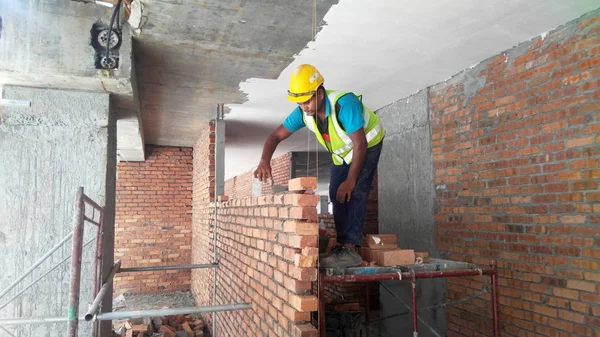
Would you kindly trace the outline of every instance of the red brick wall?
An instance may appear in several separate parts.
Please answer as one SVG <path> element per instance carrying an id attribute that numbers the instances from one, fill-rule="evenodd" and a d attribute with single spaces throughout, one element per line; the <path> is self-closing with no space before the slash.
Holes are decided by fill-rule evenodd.
<path id="1" fill-rule="evenodd" d="M 192 148 L 179 148 L 146 146 L 146 162 L 119 162 L 118 167 L 118 176 L 116 190 L 115 247 L 115 259 L 121 259 L 123 268 L 187 264 L 191 263 L 191 228 L 192 224 L 191 213 L 192 189 Z M 190 290 L 190 271 L 155 271 L 153 272 L 120 273 L 115 277 L 114 290 L 115 294 L 123 293 L 131 295 L 160 293 Z"/>
<path id="2" fill-rule="evenodd" d="M 452 259 L 487 264 L 493 259 L 499 261 L 502 336 L 600 336 L 600 193 L 598 188 L 600 151 L 600 11 L 592 15 L 558 28 L 543 39 L 539 37 L 478 66 L 470 76 L 458 76 L 446 83 L 430 88 L 430 98 L 435 181 L 439 210 L 435 216 L 437 248 Z M 488 297 L 448 309 L 448 336 L 491 336 L 490 302 Z M 447 280 L 447 300 L 463 298 L 486 286 L 487 278 L 463 279 Z M 473 79 L 481 79 L 483 86 L 474 91 L 464 89 L 473 85 Z"/>
<path id="3" fill-rule="evenodd" d="M 252 187 L 253 171 L 250 171 L 230 179 L 225 182 L 225 194 L 233 198 L 243 198 L 252 196 Z M 291 153 L 287 153 L 271 160 L 271 166 L 274 183 L 277 185 L 286 185 L 290 178 L 290 167 L 292 158 Z M 270 183 L 264 183 L 262 186 L 262 195 L 273 194 Z"/>
<path id="4" fill-rule="evenodd" d="M 230 196 L 232 198 L 243 198 L 252 196 L 252 184 L 253 172 L 247 172 L 230 179 L 225 182 L 225 187 L 224 191 L 226 195 Z"/>
<path id="5" fill-rule="evenodd" d="M 317 234 L 318 230 L 316 208 L 317 196 L 287 194 L 235 199 L 218 203 L 217 251 L 219 255 L 219 266 L 217 270 L 217 304 L 252 303 L 253 309 L 244 311 L 223 312 L 217 314 L 217 335 L 230 336 L 316 336 L 316 330 L 309 324 L 311 311 L 316 310 L 316 297 L 310 293 L 311 281 L 316 279 Z M 214 220 L 214 204 L 210 202 L 212 171 L 209 163 L 213 156 L 214 137 L 209 126 L 201 136 L 194 150 L 193 263 L 212 263 L 213 257 L 212 233 Z M 212 305 L 213 270 L 195 270 L 192 275 L 192 290 L 199 305 Z M 210 327 L 212 323 L 211 315 L 204 315 Z M 305 267 L 299 267 L 299 262 L 308 263 Z"/>

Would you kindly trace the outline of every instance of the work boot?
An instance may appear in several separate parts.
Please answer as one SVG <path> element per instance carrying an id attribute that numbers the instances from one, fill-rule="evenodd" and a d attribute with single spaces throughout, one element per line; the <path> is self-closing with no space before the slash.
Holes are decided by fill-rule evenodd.
<path id="1" fill-rule="evenodd" d="M 331 255 L 319 260 L 320 267 L 325 268 L 340 268 L 357 267 L 362 263 L 362 259 L 359 254 L 351 250 L 344 246 L 340 246 L 334 251 L 332 251 Z"/>
<path id="2" fill-rule="evenodd" d="M 328 257 L 335 253 L 343 247 L 343 245 L 337 245 L 333 247 L 330 252 L 321 254 L 319 255 L 319 259 L 323 259 Z"/>

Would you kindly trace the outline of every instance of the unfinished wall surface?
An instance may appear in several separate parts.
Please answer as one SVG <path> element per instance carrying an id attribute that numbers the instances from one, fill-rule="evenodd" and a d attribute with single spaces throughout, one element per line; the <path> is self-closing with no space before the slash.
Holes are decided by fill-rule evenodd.
<path id="1" fill-rule="evenodd" d="M 217 273 L 217 305 L 236 303 L 252 303 L 252 310 L 217 313 L 217 335 L 232 336 L 316 336 L 316 330 L 309 324 L 311 311 L 315 311 L 317 307 L 316 297 L 311 294 L 311 282 L 316 280 L 317 237 L 318 231 L 316 208 L 319 196 L 288 194 L 235 199 L 217 203 L 218 210 L 217 249 L 219 266 L 214 270 L 194 270 L 192 274 L 192 290 L 199 306 L 212 305 L 213 283 L 213 272 Z M 213 155 L 214 127 L 209 125 L 194 150 L 193 263 L 207 264 L 213 262 L 213 245 L 214 205 L 211 201 L 211 180 L 210 159 Z M 212 321 L 210 316 L 206 315 L 210 327 Z"/>
<path id="2" fill-rule="evenodd" d="M 253 184 L 257 184 L 261 187 L 255 190 L 260 191 L 260 195 L 274 194 L 273 193 L 270 182 L 266 183 L 259 183 L 253 176 L 253 171 L 250 171 L 227 180 L 225 183 L 225 194 L 233 198 L 241 198 L 250 197 L 259 193 L 253 193 Z M 286 185 L 290 178 L 291 153 L 287 153 L 271 160 L 271 167 L 275 186 L 276 185 Z M 260 158 L 256 158 L 257 163 Z"/>
<path id="3" fill-rule="evenodd" d="M 76 192 L 80 186 L 84 186 L 84 193 L 101 205 L 106 205 L 105 226 L 105 256 L 109 270 L 112 265 L 112 243 L 114 212 L 114 181 L 116 173 L 116 137 L 115 122 L 109 108 L 109 94 L 4 86 L 3 98 L 32 101 L 32 108 L 1 108 L 0 113 L 0 244 L 2 272 L 0 276 L 0 286 L 4 289 L 72 231 L 72 221 Z M 69 259 L 1 311 L 0 317 L 67 317 L 69 285 Z M 96 245 L 94 241 L 83 248 L 80 314 L 84 313 L 92 299 L 93 281 L 92 261 Z M 16 288 L 0 300 L 2 305 L 19 291 L 71 254 L 71 240 L 69 240 Z M 12 334 L 18 336 L 64 336 L 67 322 L 54 324 L 23 326 L 17 328 L 6 327 Z M 96 238 L 95 227 L 87 224 L 83 242 Z M 80 323 L 80 335 L 91 334 L 89 323 Z M 112 310 L 109 303 L 105 309 Z M 91 210 L 86 214 L 91 217 Z"/>
<path id="4" fill-rule="evenodd" d="M 432 257 L 438 255 L 435 247 L 434 230 L 435 192 L 433 182 L 433 170 L 431 152 L 431 131 L 428 113 L 428 98 L 427 90 L 423 90 L 377 111 L 386 133 L 379 166 L 378 185 L 379 217 L 379 233 L 394 234 L 398 235 L 398 246 L 405 249 L 412 249 L 416 251 L 429 252 Z M 418 306 L 422 307 L 444 302 L 444 283 L 440 280 L 421 280 L 418 287 Z M 393 315 L 407 310 L 382 287 L 381 294 L 382 315 Z M 446 322 L 443 310 L 438 309 L 425 312 L 419 315 L 438 331 L 444 331 Z M 412 326 L 411 315 L 403 315 L 385 321 L 385 330 L 390 333 L 401 327 L 410 330 Z M 388 286 L 408 304 L 411 299 L 410 283 L 390 282 Z M 429 330 L 423 329 L 419 332 L 426 336 L 432 336 Z"/>
<path id="5" fill-rule="evenodd" d="M 483 264 L 498 259 L 502 331 L 505 336 L 598 336 L 600 332 L 600 249 L 600 194 L 598 189 L 600 149 L 600 14 L 598 10 L 494 57 L 431 88 L 429 102 L 431 106 L 432 148 L 436 195 L 439 207 L 435 215 L 436 245 L 444 257 Z M 448 336 L 491 335 L 490 301 L 489 296 L 448 310 Z M 488 284 L 484 278 L 447 280 L 447 300 L 455 300 L 477 292 Z"/>
<path id="6" fill-rule="evenodd" d="M 594 336 L 600 334 L 600 283 L 598 246 L 600 242 L 598 195 L 600 82 L 600 9 L 485 61 L 441 83 L 395 103 L 378 111 L 387 133 L 379 171 L 380 233 L 398 233 L 399 246 L 429 251 L 432 256 L 482 264 L 497 260 L 499 267 L 502 334 L 508 336 Z M 477 299 L 446 310 L 447 318 L 441 312 L 428 318 L 442 335 L 447 321 L 446 336 L 489 336 L 492 328 L 490 295 L 486 294 Z M 489 286 L 488 278 L 447 279 L 445 300 L 451 302 L 472 295 Z M 442 284 L 419 281 L 421 306 L 444 303 Z M 404 310 L 397 302 L 391 303 L 382 296 L 383 313 Z M 408 289 L 397 282 L 392 290 L 407 302 Z M 410 327 L 411 323 L 399 319 L 400 325 Z M 421 327 L 420 334 L 430 332 Z"/>
<path id="7" fill-rule="evenodd" d="M 146 160 L 142 162 L 120 162 L 118 166 L 118 176 L 116 193 L 115 246 L 115 257 L 122 261 L 122 268 L 158 266 L 191 264 L 192 220 L 192 148 L 146 146 Z M 114 293 L 132 295 L 161 293 L 190 290 L 191 271 L 187 270 L 179 271 L 167 271 L 139 272 L 117 274 L 114 283 Z"/>

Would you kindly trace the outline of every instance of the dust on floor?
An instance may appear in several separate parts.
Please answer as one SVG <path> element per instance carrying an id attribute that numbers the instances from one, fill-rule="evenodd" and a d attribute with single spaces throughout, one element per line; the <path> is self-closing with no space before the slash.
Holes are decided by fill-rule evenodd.
<path id="1" fill-rule="evenodd" d="M 178 292 L 172 293 L 151 295 L 123 296 L 123 295 L 113 298 L 113 311 L 122 311 L 143 310 L 167 308 L 174 308 L 195 307 L 196 305 L 195 301 L 191 292 Z"/>

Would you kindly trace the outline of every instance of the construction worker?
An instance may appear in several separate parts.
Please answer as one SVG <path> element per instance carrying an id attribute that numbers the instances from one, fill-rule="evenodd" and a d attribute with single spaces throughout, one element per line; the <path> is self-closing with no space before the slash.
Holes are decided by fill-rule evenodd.
<path id="1" fill-rule="evenodd" d="M 284 122 L 267 137 L 258 167 L 253 176 L 266 183 L 272 176 L 270 162 L 273 154 L 279 143 L 305 126 L 316 135 L 317 141 L 331 153 L 333 162 L 330 179 L 329 195 L 332 202 L 338 246 L 329 254 L 320 259 L 320 266 L 327 268 L 341 268 L 359 266 L 362 261 L 355 248 L 361 244 L 363 226 L 369 194 L 380 156 L 384 135 L 384 131 L 379 122 L 379 117 L 361 103 L 361 97 L 351 93 L 327 90 L 323 86 L 324 78 L 314 66 L 305 64 L 297 67 L 291 76 L 288 100 L 298 104 Z"/>

